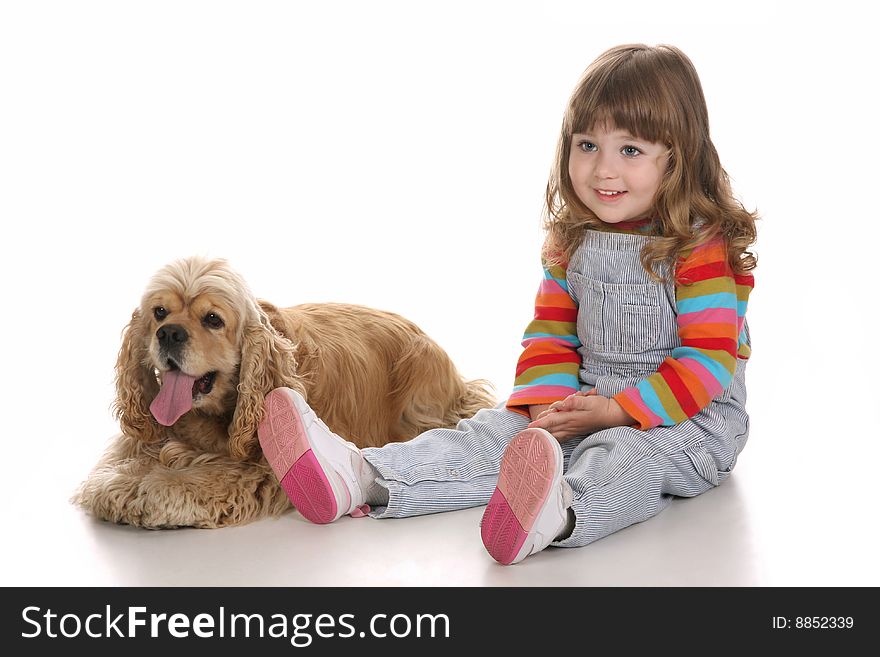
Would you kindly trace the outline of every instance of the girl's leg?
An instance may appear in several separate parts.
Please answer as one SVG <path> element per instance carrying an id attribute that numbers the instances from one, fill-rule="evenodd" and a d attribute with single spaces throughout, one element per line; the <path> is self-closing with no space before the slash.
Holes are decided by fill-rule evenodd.
<path id="1" fill-rule="evenodd" d="M 728 477 L 747 441 L 749 430 L 749 419 L 739 398 L 744 399 L 743 373 L 739 370 L 726 403 L 714 402 L 688 421 L 671 427 L 657 427 L 646 432 L 629 427 L 616 427 L 588 436 L 579 443 L 572 454 L 564 479 L 574 491 L 572 508 L 576 521 L 571 535 L 552 544 L 557 546 L 572 547 L 585 545 L 630 525 L 652 517 L 667 507 L 674 497 L 694 497 L 718 485 Z"/>
<path id="2" fill-rule="evenodd" d="M 492 409 L 482 409 L 471 418 L 461 420 L 454 429 L 437 429 L 429 430 L 409 441 L 388 444 L 380 448 L 369 448 L 362 450 L 363 457 L 378 471 L 378 484 L 387 489 L 388 498 L 384 506 L 375 507 L 369 515 L 379 518 L 404 517 L 468 508 L 487 504 L 497 483 L 500 461 L 510 440 L 527 426 L 529 421 L 526 417 L 506 410 L 503 403 Z"/>
<path id="3" fill-rule="evenodd" d="M 700 442 L 685 443 L 670 450 L 657 449 L 657 442 L 646 440 L 645 432 L 628 427 L 616 427 L 589 436 L 581 442 L 572 457 L 571 464 L 563 479 L 573 489 L 572 510 L 576 519 L 571 535 L 551 544 L 564 547 L 583 546 L 633 524 L 649 519 L 667 507 L 674 497 L 694 497 L 718 485 L 717 472 L 710 474 L 715 468 Z M 663 433 L 671 430 L 660 428 Z"/>
<path id="4" fill-rule="evenodd" d="M 259 439 L 268 460 L 292 502 L 304 517 L 318 523 L 330 522 L 367 504 L 385 504 L 370 513 L 375 517 L 401 517 L 466 508 L 487 503 L 497 480 L 499 462 L 509 440 L 527 425 L 527 418 L 498 407 L 479 411 L 473 418 L 462 420 L 455 429 L 435 429 L 424 433 L 410 441 L 361 450 L 330 431 L 315 415 L 298 393 L 282 387 L 267 395 L 264 420 L 258 431 Z"/>
<path id="5" fill-rule="evenodd" d="M 693 497 L 711 489 L 727 476 L 745 442 L 748 424 L 727 424 L 741 432 L 722 435 L 706 431 L 712 422 L 691 422 L 675 427 L 659 427 L 647 433 L 630 427 L 618 427 L 598 432 L 576 442 L 567 464 L 563 465 L 563 451 L 549 433 L 536 429 L 526 430 L 512 440 L 502 460 L 498 485 L 483 517 L 482 536 L 484 544 L 493 558 L 504 564 L 515 563 L 551 545 L 566 547 L 582 546 L 657 514 L 676 496 Z"/>

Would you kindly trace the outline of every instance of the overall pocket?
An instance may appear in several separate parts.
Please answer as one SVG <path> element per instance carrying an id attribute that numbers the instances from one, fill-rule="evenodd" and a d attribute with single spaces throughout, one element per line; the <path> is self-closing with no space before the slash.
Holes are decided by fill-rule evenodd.
<path id="1" fill-rule="evenodd" d="M 653 347 L 659 340 L 661 315 L 660 298 L 660 284 L 638 284 L 607 283 L 590 279 L 576 272 L 569 272 L 569 284 L 579 303 L 578 314 L 578 326 L 579 336 L 588 350 L 599 353 L 639 354 Z"/>
<path id="2" fill-rule="evenodd" d="M 685 455 L 689 458 L 699 476 L 713 486 L 718 486 L 720 482 L 719 473 L 715 461 L 705 448 L 702 442 L 698 442 L 683 450 Z"/>

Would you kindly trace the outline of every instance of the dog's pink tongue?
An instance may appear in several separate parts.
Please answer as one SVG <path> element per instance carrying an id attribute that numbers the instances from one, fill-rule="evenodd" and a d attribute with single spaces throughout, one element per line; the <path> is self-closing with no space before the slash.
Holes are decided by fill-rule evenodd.
<path id="1" fill-rule="evenodd" d="M 164 426 L 171 426 L 184 414 L 192 408 L 192 390 L 196 377 L 189 376 L 177 370 L 165 372 L 160 391 L 150 406 L 150 410 L 155 419 Z"/>

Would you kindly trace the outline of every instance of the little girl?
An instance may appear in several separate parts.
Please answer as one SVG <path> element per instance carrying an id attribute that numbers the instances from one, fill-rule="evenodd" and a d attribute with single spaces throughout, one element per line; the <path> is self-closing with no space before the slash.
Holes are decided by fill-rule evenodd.
<path id="1" fill-rule="evenodd" d="M 548 546 L 579 547 L 659 513 L 676 496 L 697 496 L 726 479 L 748 438 L 744 371 L 751 347 L 745 315 L 756 259 L 747 249 L 755 241 L 755 217 L 736 201 L 709 135 L 707 108 L 698 75 L 688 57 L 672 46 L 626 45 L 607 50 L 584 73 L 565 111 L 554 167 L 547 186 L 547 235 L 542 254 L 544 276 L 536 300 L 535 318 L 526 329 L 513 392 L 505 405 L 481 411 L 452 429 L 432 429 L 407 442 L 360 450 L 326 428 L 297 392 L 283 387 L 268 394 L 259 436 L 265 455 L 295 507 L 311 522 L 328 523 L 345 514 L 403 517 L 488 504 L 481 522 L 482 540 L 491 557 L 503 564 L 516 563 Z"/>

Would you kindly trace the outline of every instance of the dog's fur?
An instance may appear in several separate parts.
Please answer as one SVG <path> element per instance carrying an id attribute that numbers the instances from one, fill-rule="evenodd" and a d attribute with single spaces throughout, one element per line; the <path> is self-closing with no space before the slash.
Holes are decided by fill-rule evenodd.
<path id="1" fill-rule="evenodd" d="M 148 528 L 195 527 L 212 528 L 240 524 L 283 512 L 290 504 L 258 447 L 257 427 L 262 418 L 264 397 L 272 388 L 287 386 L 299 391 L 332 430 L 363 448 L 407 440 L 430 428 L 449 426 L 495 403 L 484 381 L 465 381 L 445 352 L 413 323 L 393 313 L 348 304 L 306 304 L 283 309 L 255 298 L 242 278 L 224 261 L 192 257 L 167 265 L 152 278 L 124 333 L 116 367 L 116 400 L 113 407 L 122 429 L 72 500 L 100 519 Z M 194 392 L 193 408 L 168 427 L 158 424 L 149 409 L 168 370 L 174 368 L 198 377 L 216 371 L 209 393 Z M 156 332 L 172 326 L 185 331 L 187 338 L 172 354 Z"/>

